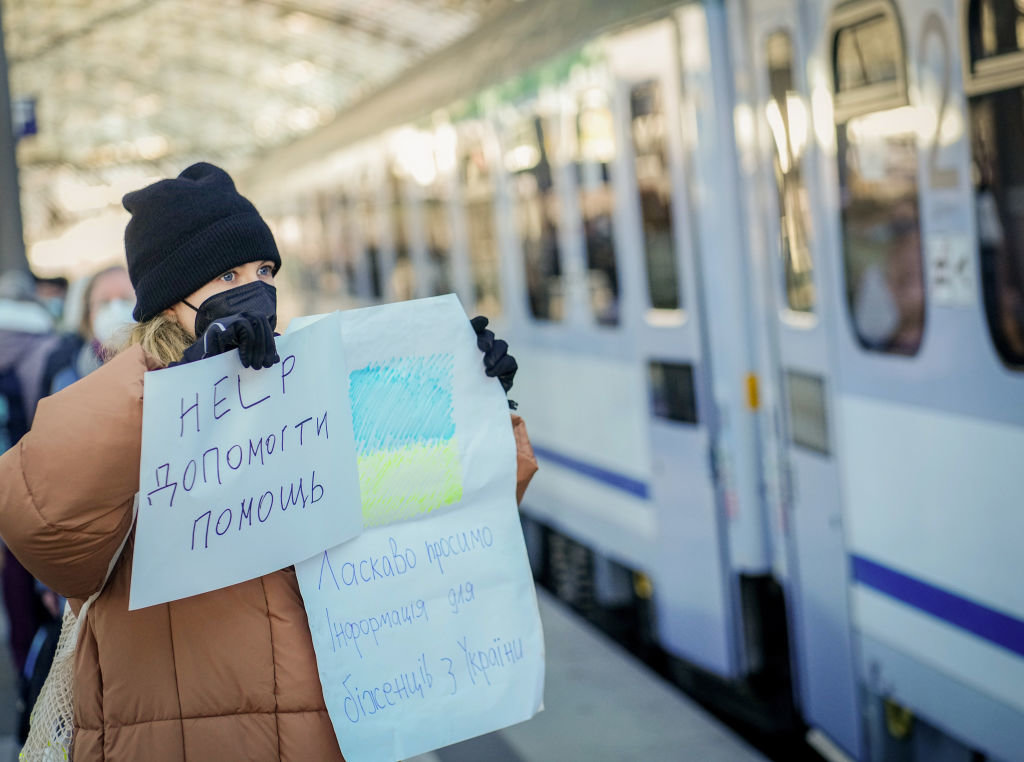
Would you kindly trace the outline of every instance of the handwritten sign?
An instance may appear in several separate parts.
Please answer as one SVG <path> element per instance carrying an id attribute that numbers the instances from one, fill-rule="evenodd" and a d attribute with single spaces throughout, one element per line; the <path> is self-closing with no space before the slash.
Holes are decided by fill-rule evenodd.
<path id="1" fill-rule="evenodd" d="M 541 709 L 544 667 L 544 647 L 535 594 L 515 502 L 516 454 L 505 396 L 496 380 L 485 377 L 474 334 L 456 297 L 447 296 L 341 313 L 342 344 L 349 369 L 346 391 L 351 401 L 365 532 L 296 566 L 315 648 L 324 695 L 343 754 L 351 762 L 403 759 L 528 719 Z"/>
<path id="2" fill-rule="evenodd" d="M 129 606 L 132 610 L 213 590 L 263 575 L 310 557 L 329 544 L 341 543 L 361 532 L 360 500 L 350 405 L 337 380 L 347 378 L 338 339 L 339 319 L 336 314 L 304 330 L 277 339 L 281 362 L 267 370 L 243 369 L 236 351 L 197 362 L 145 374 L 139 510 Z"/>

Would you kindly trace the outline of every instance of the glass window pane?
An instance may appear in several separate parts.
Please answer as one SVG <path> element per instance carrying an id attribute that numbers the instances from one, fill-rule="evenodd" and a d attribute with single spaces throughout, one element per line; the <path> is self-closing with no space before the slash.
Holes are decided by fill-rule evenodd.
<path id="1" fill-rule="evenodd" d="M 1024 89 L 1012 89 L 972 99 L 970 105 L 972 156 L 983 293 L 989 329 L 998 352 L 1006 363 L 1016 366 L 1024 366 Z"/>
<path id="2" fill-rule="evenodd" d="M 817 376 L 791 371 L 785 373 L 787 390 L 790 437 L 793 443 L 823 454 L 829 454 L 830 449 L 824 378 Z"/>
<path id="3" fill-rule="evenodd" d="M 667 134 L 667 123 L 664 108 L 662 84 L 658 79 L 632 86 L 630 93 L 631 131 L 635 160 L 635 172 L 640 204 L 650 304 L 655 309 L 679 310 L 681 306 L 680 281 L 674 244 Z"/>
<path id="4" fill-rule="evenodd" d="M 651 411 L 655 417 L 685 423 L 698 423 L 698 416 L 693 368 L 690 364 L 650 361 L 649 366 L 649 387 Z"/>
<path id="5" fill-rule="evenodd" d="M 901 65 L 902 44 L 896 22 L 891 16 L 878 15 L 844 28 L 837 33 L 835 44 L 835 64 L 837 91 L 842 92 L 879 83 L 897 81 Z"/>
<path id="6" fill-rule="evenodd" d="M 391 277 L 391 290 L 397 300 L 413 299 L 415 292 L 415 276 L 410 257 L 407 224 L 405 187 L 403 180 L 396 167 L 392 166 L 389 176 L 392 233 L 395 251 L 395 262 Z"/>
<path id="7" fill-rule="evenodd" d="M 802 179 L 802 155 L 808 141 L 809 119 L 804 102 L 795 88 L 793 73 L 793 48 L 789 33 L 779 32 L 768 37 L 766 49 L 770 91 L 770 98 L 766 106 L 766 118 L 773 140 L 773 161 L 777 188 L 781 257 L 784 270 L 784 284 L 787 304 L 790 310 L 808 312 L 813 310 L 815 301 L 813 265 L 808 236 L 810 219 L 807 191 Z"/>
<path id="8" fill-rule="evenodd" d="M 483 139 L 479 136 L 464 137 L 460 165 L 460 178 L 464 200 L 471 270 L 473 279 L 477 313 L 492 316 L 500 315 L 501 309 L 498 251 L 494 215 L 494 177 L 486 155 Z"/>
<path id="9" fill-rule="evenodd" d="M 970 15 L 970 43 L 972 62 L 982 59 L 995 57 L 1024 50 L 1024 3 L 1019 0 L 976 0 L 972 4 Z"/>
<path id="10" fill-rule="evenodd" d="M 564 317 L 565 292 L 558 238 L 560 207 L 552 180 L 551 149 L 546 129 L 541 116 L 534 116 L 521 123 L 511 136 L 505 149 L 504 161 L 507 170 L 512 174 L 516 201 L 516 219 L 520 240 L 523 245 L 530 312 L 534 317 L 541 320 L 561 321 Z"/>
<path id="11" fill-rule="evenodd" d="M 844 257 L 848 305 L 859 341 L 868 350 L 909 355 L 917 353 L 923 335 L 925 298 L 918 204 L 916 137 L 914 111 L 909 106 L 855 117 L 837 128 Z"/>
<path id="12" fill-rule="evenodd" d="M 615 154 L 614 120 L 608 94 L 602 89 L 594 88 L 584 92 L 578 102 L 577 125 L 577 163 L 580 205 L 583 221 L 591 304 L 597 323 L 607 325 L 616 325 L 619 321 L 619 291 L 613 235 L 614 194 L 610 173 Z"/>

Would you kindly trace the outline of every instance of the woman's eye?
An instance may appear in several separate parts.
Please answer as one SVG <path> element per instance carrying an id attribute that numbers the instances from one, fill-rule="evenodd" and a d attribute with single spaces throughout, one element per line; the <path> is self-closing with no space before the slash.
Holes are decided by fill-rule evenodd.
<path id="1" fill-rule="evenodd" d="M 235 272 L 228 272 L 221 275 L 220 279 L 225 282 L 232 282 L 235 278 Z"/>
<path id="2" fill-rule="evenodd" d="M 265 265 L 260 267 L 258 271 L 258 275 L 263 276 L 268 276 L 272 274 L 272 267 L 268 265 Z"/>

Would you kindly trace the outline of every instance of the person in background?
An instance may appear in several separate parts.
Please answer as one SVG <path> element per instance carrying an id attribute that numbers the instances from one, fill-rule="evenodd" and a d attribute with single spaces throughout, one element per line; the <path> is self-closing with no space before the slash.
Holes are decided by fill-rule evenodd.
<path id="1" fill-rule="evenodd" d="M 43 610 L 41 621 L 29 646 L 21 673 L 17 679 L 18 699 L 18 714 L 16 722 L 16 730 L 19 743 L 24 744 L 29 734 L 31 713 L 39 696 L 54 659 L 61 630 L 65 599 L 47 588 L 41 582 L 35 582 L 37 600 Z"/>
<path id="2" fill-rule="evenodd" d="M 42 386 L 45 393 L 54 393 L 70 385 L 99 367 L 108 355 L 107 345 L 116 338 L 117 332 L 133 322 L 131 315 L 134 304 L 134 294 L 127 271 L 121 265 L 105 269 L 86 278 L 78 310 L 69 298 L 62 316 L 75 321 L 75 331 L 61 334 L 59 342 L 49 354 L 43 374 Z M 36 629 L 25 657 L 19 681 L 20 715 L 17 722 L 18 739 L 24 744 L 29 731 L 30 714 L 52 663 L 60 631 L 64 599 L 41 583 L 34 581 Z M 41 282 L 37 280 L 37 297 Z"/>
<path id="3" fill-rule="evenodd" d="M 83 307 L 76 333 L 65 335 L 64 346 L 54 354 L 59 360 L 58 367 L 52 367 L 51 393 L 60 391 L 99 367 L 108 356 L 110 346 L 115 343 L 119 333 L 125 331 L 133 322 L 132 314 L 135 298 L 128 272 L 122 266 L 114 266 L 96 273 L 89 279 L 84 291 L 82 303 Z"/>
<path id="4" fill-rule="evenodd" d="M 202 162 L 171 178 L 126 195 L 123 203 L 132 216 L 125 233 L 128 268 L 135 291 L 134 327 L 126 349 L 94 372 L 42 402 L 33 427 L 19 446 L 0 457 L 0 533 L 44 583 L 68 598 L 75 612 L 90 595 L 99 591 L 82 624 L 76 651 L 74 677 L 74 735 L 70 757 L 77 762 L 132 760 L 175 762 L 186 759 L 303 760 L 344 760 L 325 705 L 305 610 L 293 567 L 212 592 L 128 612 L 133 553 L 133 499 L 138 489 L 145 372 L 238 349 L 242 365 L 260 370 L 278 362 L 274 331 L 277 319 L 274 280 L 282 261 L 269 227 L 224 171 Z M 506 346 L 479 321 L 474 324 L 486 374 L 498 377 L 507 392 L 516 369 Z M 517 442 L 518 498 L 537 468 L 520 418 L 509 422 Z M 129 538 L 106 583 L 107 572 L 124 537 Z"/>
<path id="5" fill-rule="evenodd" d="M 44 389 L 43 378 L 46 361 L 58 343 L 52 315 L 36 298 L 36 283 L 27 271 L 13 270 L 0 275 L 0 453 L 12 448 L 28 430 L 39 399 L 49 389 Z M 0 557 L 0 583 L 5 610 L 9 623 L 9 646 L 16 674 L 21 674 L 35 634 L 48 615 L 35 591 L 35 580 L 4 545 Z"/>
<path id="6" fill-rule="evenodd" d="M 61 319 L 69 285 L 68 278 L 61 276 L 44 278 L 35 276 L 35 297 L 47 310 L 55 321 Z"/>

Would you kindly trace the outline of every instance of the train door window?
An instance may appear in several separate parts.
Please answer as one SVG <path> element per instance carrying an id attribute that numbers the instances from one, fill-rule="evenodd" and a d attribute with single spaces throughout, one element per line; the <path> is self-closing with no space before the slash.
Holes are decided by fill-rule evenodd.
<path id="1" fill-rule="evenodd" d="M 651 412 L 655 417 L 683 423 L 698 423 L 698 414 L 693 366 L 689 364 L 673 363 L 658 361 L 651 361 L 648 366 L 649 374 L 649 393 Z"/>
<path id="2" fill-rule="evenodd" d="M 901 31 L 891 5 L 886 2 L 865 2 L 836 13 L 844 19 L 834 32 L 834 77 L 843 251 L 847 305 L 859 344 L 869 351 L 907 355 L 917 354 L 924 332 L 925 294 L 918 198 L 917 112 L 907 102 Z"/>
<path id="3" fill-rule="evenodd" d="M 517 229 L 523 250 L 530 312 L 536 320 L 562 321 L 565 314 L 565 280 L 563 275 L 558 233 L 561 210 L 553 182 L 552 152 L 548 127 L 541 116 L 534 115 L 519 123 L 509 137 L 504 154 L 505 167 L 512 177 L 515 195 Z"/>
<path id="4" fill-rule="evenodd" d="M 793 443 L 825 455 L 830 453 L 826 399 L 824 379 L 819 376 L 792 371 L 787 371 L 785 377 L 788 405 L 790 437 Z"/>
<path id="5" fill-rule="evenodd" d="M 405 188 L 403 178 L 394 164 L 388 172 L 391 209 L 390 217 L 395 257 L 394 266 L 390 280 L 391 292 L 396 300 L 407 300 L 413 298 L 415 291 L 415 282 L 414 269 L 411 263 L 407 224 Z"/>
<path id="6" fill-rule="evenodd" d="M 901 51 L 902 45 L 898 25 L 890 14 L 881 12 L 876 14 L 861 14 L 862 18 L 839 29 L 835 39 L 835 58 L 837 90 L 841 93 L 849 93 L 871 86 L 897 82 L 901 79 L 902 56 Z"/>
<path id="7" fill-rule="evenodd" d="M 463 194 L 470 260 L 476 304 L 475 312 L 493 316 L 501 313 L 498 252 L 494 214 L 494 176 L 487 156 L 484 135 L 468 132 L 463 135 L 459 168 L 459 176 Z"/>
<path id="8" fill-rule="evenodd" d="M 609 171 L 615 155 L 614 120 L 608 93 L 603 88 L 591 88 L 584 91 L 579 98 L 576 126 L 578 179 L 580 204 L 583 222 L 591 306 L 597 322 L 603 325 L 616 325 L 619 321 L 619 289 L 613 233 L 614 192 Z"/>
<path id="9" fill-rule="evenodd" d="M 765 43 L 770 96 L 765 108 L 767 121 L 774 145 L 773 160 L 778 200 L 780 250 L 784 272 L 784 288 L 788 308 L 796 312 L 812 312 L 815 301 L 812 255 L 809 244 L 809 203 L 802 173 L 802 155 L 808 140 L 809 121 L 807 111 L 794 82 L 794 52 L 790 32 L 780 31 L 770 35 Z"/>
<path id="10" fill-rule="evenodd" d="M 970 54 L 968 80 L 971 149 L 982 288 L 989 330 L 995 346 L 1004 363 L 1019 368 L 1024 367 L 1024 3 L 1011 0 L 983 0 L 970 3 L 967 22 Z"/>
<path id="11" fill-rule="evenodd" d="M 635 159 L 635 175 L 639 197 L 650 306 L 658 310 L 681 310 L 681 286 L 674 241 L 671 202 L 671 180 L 668 153 L 667 122 L 664 107 L 663 86 L 661 80 L 654 79 L 631 86 L 630 91 L 630 108 L 631 134 Z"/>

